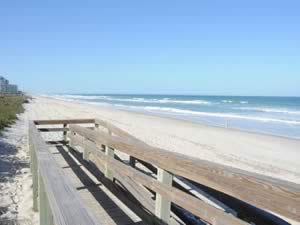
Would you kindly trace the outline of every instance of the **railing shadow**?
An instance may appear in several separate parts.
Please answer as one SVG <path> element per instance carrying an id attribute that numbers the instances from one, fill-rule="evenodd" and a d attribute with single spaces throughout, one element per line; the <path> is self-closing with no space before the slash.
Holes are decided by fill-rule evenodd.
<path id="1" fill-rule="evenodd" d="M 29 168 L 30 166 L 29 162 L 21 160 L 20 159 L 16 154 L 17 154 L 17 147 L 14 145 L 6 142 L 2 140 L 0 140 L 0 183 L 4 183 L 8 181 L 10 178 L 15 176 L 20 169 L 25 168 Z"/>
<path id="2" fill-rule="evenodd" d="M 80 153 L 69 146 L 65 146 L 68 150 L 80 163 L 82 165 L 94 176 L 104 185 L 121 201 L 145 222 L 134 223 L 137 225 L 140 224 L 158 225 L 167 225 L 160 220 L 151 212 L 146 208 L 136 199 L 134 195 L 131 194 L 121 182 L 115 179 L 115 183 L 105 177 L 101 170 L 99 169 L 97 165 L 90 161 L 87 161 L 82 158 L 82 153 Z"/>
<path id="3" fill-rule="evenodd" d="M 113 201 L 110 198 L 98 185 L 87 175 L 81 167 L 77 166 L 70 166 L 70 167 L 83 184 L 86 189 L 91 193 L 96 200 L 107 213 L 115 223 L 119 225 L 126 224 L 131 223 L 129 224 L 134 224 L 134 221 Z M 63 146 L 57 146 L 57 150 L 58 150 L 69 165 L 73 165 L 76 163 L 74 159 L 70 156 Z M 112 215 L 112 210 L 115 215 L 119 215 L 116 217 Z"/>

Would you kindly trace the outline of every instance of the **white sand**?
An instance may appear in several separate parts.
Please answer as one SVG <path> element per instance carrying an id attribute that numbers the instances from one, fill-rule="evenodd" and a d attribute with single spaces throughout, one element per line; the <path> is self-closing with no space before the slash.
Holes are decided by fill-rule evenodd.
<path id="1" fill-rule="evenodd" d="M 11 154 L 16 158 L 16 162 L 28 161 L 27 130 L 27 119 L 65 119 L 88 118 L 100 118 L 108 121 L 125 130 L 151 145 L 163 148 L 167 150 L 181 153 L 249 171 L 300 184 L 300 141 L 290 139 L 244 132 L 229 129 L 212 127 L 174 119 L 164 118 L 91 105 L 64 101 L 42 97 L 36 97 L 31 104 L 26 105 L 26 111 L 17 123 L 5 133 L 6 137 L 2 141 L 9 143 L 18 148 L 16 154 Z M 5 216 L 29 219 L 35 224 L 37 223 L 36 214 L 32 213 L 31 184 L 31 176 L 29 172 L 29 168 L 23 168 L 13 177 L 1 187 L 0 203 L 0 207 L 8 206 L 9 209 Z"/>
<path id="2" fill-rule="evenodd" d="M 9 128 L 5 129 L 1 138 L 0 136 L 0 174 L 1 178 L 0 185 L 0 207 L 1 211 L 0 216 L 0 225 L 4 221 L 17 221 L 21 224 L 31 224 L 33 225 L 38 224 L 38 215 L 32 211 L 32 177 L 30 171 L 30 161 L 28 149 L 28 140 L 27 136 L 28 130 L 28 126 L 27 113 L 20 115 L 16 123 Z"/>

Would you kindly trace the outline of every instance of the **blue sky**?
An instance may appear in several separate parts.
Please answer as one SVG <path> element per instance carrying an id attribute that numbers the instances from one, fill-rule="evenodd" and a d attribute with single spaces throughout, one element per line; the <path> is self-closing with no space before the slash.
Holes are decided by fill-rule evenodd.
<path id="1" fill-rule="evenodd" d="M 0 14 L 0 73 L 19 85 L 26 91 L 41 93 L 58 92 L 137 93 L 204 94 L 225 95 L 277 95 L 300 96 L 300 1 L 255 1 L 211 1 L 177 1 L 173 0 L 157 1 L 77 1 L 71 0 L 33 1 L 1 1 Z"/>

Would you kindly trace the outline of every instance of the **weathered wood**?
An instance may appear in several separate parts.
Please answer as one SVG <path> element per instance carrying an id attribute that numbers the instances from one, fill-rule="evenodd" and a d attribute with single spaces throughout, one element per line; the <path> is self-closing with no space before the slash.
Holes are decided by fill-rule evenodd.
<path id="1" fill-rule="evenodd" d="M 232 196 L 260 208 L 264 208 L 300 222 L 300 186 L 296 184 L 240 170 L 207 161 L 194 158 L 184 155 L 149 146 L 140 142 L 134 142 L 132 139 L 128 140 L 122 137 L 108 135 L 108 134 L 99 130 L 95 131 L 75 125 L 70 125 L 70 129 L 75 132 L 94 141 L 99 144 L 104 144 L 124 152 L 137 158 L 157 166 L 174 174 L 185 177 Z"/>
<path id="2" fill-rule="evenodd" d="M 67 141 L 67 131 L 65 131 L 67 130 L 63 131 L 63 140 L 66 141 Z M 64 125 L 63 123 L 63 129 L 66 129 L 68 125 L 66 122 Z"/>
<path id="3" fill-rule="evenodd" d="M 37 125 L 47 125 L 64 124 L 81 124 L 90 123 L 94 124 L 95 122 L 95 120 L 93 119 L 64 119 L 60 120 L 34 120 L 34 123 Z"/>
<path id="4" fill-rule="evenodd" d="M 158 193 L 156 194 L 155 209 L 155 215 L 166 223 L 169 224 L 170 217 L 171 211 L 171 204 L 170 200 L 169 200 L 162 195 Z M 167 186 L 172 187 L 173 175 L 171 174 L 167 171 L 160 169 L 158 169 L 157 180 L 163 184 Z"/>
<path id="5" fill-rule="evenodd" d="M 44 187 L 51 210 L 53 217 L 54 223 L 57 225 L 83 225 L 81 224 L 99 225 L 101 221 L 96 221 L 93 215 L 90 214 L 84 206 L 77 192 L 73 186 L 70 180 L 63 174 L 62 170 L 58 165 L 53 156 L 49 151 L 47 147 L 40 134 L 36 128 L 33 122 L 29 124 L 31 133 L 30 138 L 30 142 L 31 142 L 37 157 L 39 172 L 43 180 Z"/>
<path id="6" fill-rule="evenodd" d="M 97 119 L 95 119 L 95 125 L 98 129 L 100 125 L 101 126 L 109 130 L 109 132 L 116 135 L 116 136 L 125 137 L 130 137 L 134 139 L 136 138 L 132 136 L 128 133 L 117 127 L 110 123 L 103 120 Z"/>
<path id="7" fill-rule="evenodd" d="M 84 149 L 83 152 L 83 159 L 89 161 L 89 156 L 90 152 L 86 149 Z"/>
<path id="8" fill-rule="evenodd" d="M 199 190 L 197 187 L 197 191 L 193 190 L 195 187 L 186 179 L 182 177 L 175 177 L 174 184 L 182 189 L 206 202 L 235 216 L 237 216 L 237 213 L 232 209 L 216 199 L 211 196 L 208 196 L 203 190 Z M 129 133 L 110 123 L 96 118 L 95 121 L 96 125 L 95 126 L 99 128 L 100 124 L 105 128 L 112 132 L 117 136 L 119 136 L 125 138 L 134 142 L 138 142 L 143 144 L 147 144 Z M 141 163 L 149 169 L 150 168 L 153 173 L 157 173 L 157 168 L 155 167 L 151 164 L 141 160 L 138 161 Z M 133 156 L 129 156 L 129 164 L 130 166 L 135 167 L 136 162 L 137 164 L 137 159 Z M 188 188 L 186 183 L 188 183 L 188 186 L 192 185 L 193 187 L 194 188 L 189 187 Z"/>
<path id="9" fill-rule="evenodd" d="M 38 131 L 41 132 L 68 132 L 69 130 L 69 128 L 67 127 L 62 128 L 56 127 L 52 128 L 38 128 Z M 93 127 L 89 127 L 87 128 L 91 128 Z"/>
<path id="10" fill-rule="evenodd" d="M 87 162 L 84 159 L 83 161 L 81 153 L 83 148 L 77 148 L 77 152 L 69 146 L 54 146 L 50 148 L 50 152 L 54 153 L 58 151 L 61 154 L 54 154 L 55 159 L 63 169 L 65 176 L 71 180 L 72 184 L 77 190 L 77 192 L 82 200 L 86 209 L 93 213 L 97 218 L 100 221 L 104 224 L 109 225 L 123 225 L 132 224 L 140 220 L 135 214 L 135 213 L 130 210 L 119 201 L 119 199 L 116 195 L 112 195 L 111 191 L 110 186 L 106 186 L 100 178 L 98 182 L 93 175 L 93 173 L 89 172 L 89 166 L 94 164 L 91 161 Z M 102 179 L 108 180 L 102 175 Z M 93 159 L 92 154 L 91 155 L 91 159 Z M 68 165 L 70 166 L 63 166 Z"/>
<path id="11" fill-rule="evenodd" d="M 136 164 L 136 159 L 134 157 L 130 156 L 129 157 L 129 165 L 134 168 Z"/>
<path id="12" fill-rule="evenodd" d="M 198 187 L 196 186 L 191 182 L 181 177 L 174 177 L 173 180 L 173 185 L 180 188 L 180 189 L 184 190 L 194 196 L 211 205 L 222 210 L 235 216 L 237 216 L 238 215 L 236 211 L 231 208 L 207 193 Z"/>
<path id="13" fill-rule="evenodd" d="M 41 174 L 39 174 L 38 179 L 39 186 L 38 184 L 39 193 L 38 191 L 39 197 L 39 213 L 40 219 L 39 217 L 40 225 L 54 225 L 53 221 L 53 217 L 49 203 L 48 199 L 47 194 L 45 191 L 45 188 L 43 180 L 41 176 Z"/>
<path id="14" fill-rule="evenodd" d="M 131 194 L 134 195 L 139 202 L 143 204 L 145 208 L 154 214 L 155 212 L 154 204 L 152 205 L 149 200 L 153 197 L 149 192 L 147 189 L 135 182 L 132 178 L 125 176 L 124 176 L 118 172 L 115 171 L 113 175 L 116 179 L 120 181 Z M 89 151 L 90 155 L 90 161 L 96 165 L 98 170 L 100 170 L 104 175 L 105 171 L 105 168 L 106 162 L 102 161 L 104 160 L 99 160 L 99 158 L 93 151 Z M 68 136 L 70 140 L 70 145 L 72 149 L 78 152 L 80 152 L 81 151 L 77 148 L 78 142 L 84 142 L 85 138 L 81 136 L 77 135 L 76 136 L 76 140 L 73 144 L 74 136 L 75 136 L 72 132 L 68 134 Z M 117 156 L 115 154 L 115 159 L 119 160 Z M 99 149 L 99 146 L 96 147 Z M 102 147 L 101 150 L 102 152 Z"/>
<path id="15" fill-rule="evenodd" d="M 33 144 L 31 140 L 32 140 L 31 136 L 32 134 L 33 133 L 29 132 L 29 140 L 30 158 L 30 162 L 32 177 L 32 184 L 33 202 L 33 209 L 36 213 L 38 210 L 38 169 L 37 164 L 36 153 L 35 153 Z"/>
<path id="16" fill-rule="evenodd" d="M 137 183 L 131 178 L 127 176 L 125 176 L 121 173 L 115 171 L 114 174 L 114 178 L 120 182 L 121 182 L 122 186 L 123 186 L 142 204 L 143 204 L 146 209 L 153 213 L 154 213 L 154 205 L 151 204 L 153 200 L 151 198 L 152 196 L 147 189 Z M 99 159 L 95 153 L 91 153 L 92 157 L 92 162 L 99 168 L 103 167 L 105 164 L 104 160 Z"/>
<path id="17" fill-rule="evenodd" d="M 69 128 L 39 128 L 38 131 L 43 132 L 62 132 L 69 131 Z"/>
<path id="18" fill-rule="evenodd" d="M 197 191 L 194 190 L 189 187 L 187 189 L 187 185 L 183 183 L 182 179 L 184 179 L 182 176 L 180 179 L 176 178 L 178 182 L 175 182 L 176 187 L 179 187 L 189 193 L 212 205 L 217 208 L 221 209 L 237 217 L 237 213 L 233 210 L 216 199 L 211 196 L 208 197 L 208 195 L 198 188 Z M 125 138 L 134 142 L 138 142 L 143 144 L 147 144 L 129 133 L 110 123 L 96 118 L 95 121 L 95 125 L 97 128 L 101 125 L 103 127 L 107 129 L 115 135 L 121 137 Z M 149 169 L 150 167 L 153 173 L 157 173 L 157 168 L 155 167 L 151 164 L 141 160 L 138 161 L 141 163 Z M 137 160 L 134 156 L 129 156 L 129 165 L 133 167 L 135 167 Z M 189 182 L 186 178 L 184 182 Z M 188 184 L 191 185 L 191 183 Z"/>
<path id="19" fill-rule="evenodd" d="M 222 211 L 211 206 L 198 199 L 179 190 L 175 188 L 159 182 L 152 178 L 138 171 L 133 168 L 122 163 L 108 156 L 97 148 L 97 146 L 92 142 L 88 140 L 83 140 L 75 136 L 70 136 L 73 145 L 78 145 L 82 147 L 87 149 L 94 154 L 105 163 L 109 163 L 110 169 L 114 172 L 130 177 L 135 181 L 143 185 L 160 194 L 170 201 L 171 201 L 190 211 L 197 216 L 210 223 L 214 225 L 228 224 L 233 225 L 244 225 L 248 223 L 246 223 L 236 218 L 231 215 L 227 214 Z"/>
<path id="20" fill-rule="evenodd" d="M 110 166 L 108 162 L 106 163 L 105 164 L 105 174 L 106 178 L 111 179 L 109 180 L 113 180 L 113 174 L 111 170 L 110 171 Z M 105 146 L 105 154 L 109 157 L 114 158 L 114 149 L 111 148 L 107 146 Z"/>
<path id="21" fill-rule="evenodd" d="M 38 170 L 37 161 L 35 153 L 34 152 L 32 158 L 33 164 L 33 168 L 32 175 L 33 183 L 32 187 L 33 193 L 33 209 L 36 213 L 38 210 Z"/>
<path id="22" fill-rule="evenodd" d="M 99 160 L 99 157 L 91 152 L 90 157 L 90 161 L 87 165 L 85 162 L 81 162 L 80 158 L 77 154 L 81 152 L 77 147 L 78 146 L 71 145 L 71 152 L 88 170 L 90 172 L 107 188 L 119 199 L 144 221 L 140 224 L 157 225 L 166 225 L 152 215 L 154 215 L 154 202 L 150 193 L 141 185 L 133 181 L 133 179 L 127 176 L 114 172 L 114 177 L 115 183 L 103 177 L 104 171 L 104 164 L 103 160 Z M 73 135 L 69 133 L 68 136 Z M 174 225 L 179 225 L 177 224 L 171 224 Z"/>

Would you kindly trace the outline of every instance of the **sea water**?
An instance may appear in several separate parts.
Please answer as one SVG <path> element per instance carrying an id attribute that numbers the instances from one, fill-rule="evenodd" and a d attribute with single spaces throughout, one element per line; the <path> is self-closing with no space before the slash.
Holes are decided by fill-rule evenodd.
<path id="1" fill-rule="evenodd" d="M 126 110 L 182 119 L 188 120 L 193 122 L 222 127 L 231 128 L 286 137 L 300 139 L 300 97 L 248 97 L 226 96 L 206 96 L 166 95 L 125 95 L 91 94 L 71 94 L 67 95 L 52 95 L 52 97 L 65 100 L 83 102 L 91 104 L 117 108 Z"/>

